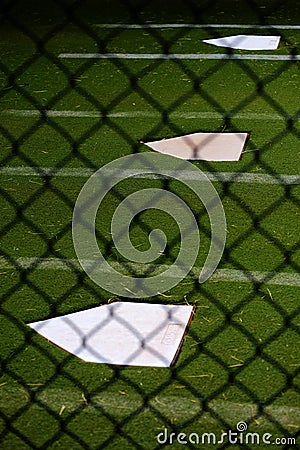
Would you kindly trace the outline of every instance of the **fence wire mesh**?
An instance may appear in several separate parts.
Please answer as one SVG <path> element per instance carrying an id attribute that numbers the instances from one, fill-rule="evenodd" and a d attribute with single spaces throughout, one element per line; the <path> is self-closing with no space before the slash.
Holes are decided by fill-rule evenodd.
<path id="1" fill-rule="evenodd" d="M 291 2 L 247 0 L 222 2 L 187 0 L 183 2 L 133 1 L 52 0 L 37 6 L 35 1 L 1 1 L 0 121 L 1 157 L 0 175 L 1 229 L 1 327 L 0 440 L 2 449 L 89 449 L 120 448 L 129 449 L 182 448 L 254 448 L 275 444 L 280 448 L 299 448 L 300 412 L 299 202 L 300 79 L 299 74 L 299 6 Z M 210 222 L 202 203 L 180 181 L 160 176 L 125 177 L 109 194 L 96 220 L 97 243 L 108 261 L 130 277 L 150 277 L 174 262 L 181 246 L 178 225 L 152 206 L 134 217 L 129 232 L 136 249 L 149 250 L 148 233 L 161 225 L 169 241 L 163 253 L 151 264 L 132 264 L 120 255 L 109 231 L 114 209 L 133 192 L 154 187 L 180 196 L 193 212 L 200 229 L 201 248 L 193 270 L 179 284 L 166 292 L 133 301 L 167 305 L 195 304 L 196 310 L 175 365 L 165 368 L 88 363 L 60 349 L 33 331 L 27 324 L 115 302 L 133 300 L 113 294 L 94 283 L 79 266 L 72 242 L 72 217 L 76 200 L 86 180 L 98 169 L 125 155 L 148 153 L 145 142 L 200 132 L 248 132 L 250 136 L 240 162 L 193 161 L 213 183 L 222 201 L 227 221 L 227 238 L 222 260 L 212 278 L 199 285 L 196 269 L 204 264 L 211 236 Z M 240 34 L 280 36 L 280 47 L 274 51 L 245 51 L 206 45 L 202 40 Z M 132 170 L 131 164 L 123 166 L 120 176 Z"/>

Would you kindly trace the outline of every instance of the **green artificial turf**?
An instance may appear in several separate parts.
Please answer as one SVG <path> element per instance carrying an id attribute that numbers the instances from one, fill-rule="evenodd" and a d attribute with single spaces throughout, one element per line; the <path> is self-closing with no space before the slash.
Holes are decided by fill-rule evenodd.
<path id="1" fill-rule="evenodd" d="M 173 2 L 172 11 L 157 2 L 146 2 L 141 9 L 134 1 L 131 10 L 126 2 L 112 6 L 110 2 L 101 2 L 101 8 L 93 1 L 78 3 L 66 19 L 66 3 L 48 2 L 40 12 L 28 1 L 11 9 L 12 21 L 4 21 L 0 28 L 0 128 L 1 168 L 14 168 L 20 172 L 0 172 L 1 243 L 0 270 L 1 315 L 0 446 L 4 449 L 151 449 L 160 448 L 156 436 L 166 428 L 177 433 L 215 433 L 219 436 L 242 421 L 249 423 L 249 432 L 270 433 L 275 437 L 296 437 L 299 446 L 300 415 L 299 410 L 300 385 L 299 358 L 300 330 L 299 286 L 226 280 L 213 278 L 199 286 L 196 269 L 203 265 L 210 243 L 209 219 L 199 199 L 182 183 L 170 180 L 133 178 L 120 182 L 106 197 L 98 212 L 96 221 L 99 247 L 109 261 L 122 263 L 124 259 L 116 250 L 110 235 L 110 220 L 119 200 L 138 190 L 153 187 L 170 190 L 181 197 L 193 211 L 200 228 L 201 248 L 193 271 L 173 289 L 155 297 L 135 300 L 166 304 L 192 304 L 197 308 L 175 367 L 165 369 L 115 366 L 86 363 L 58 348 L 32 331 L 26 324 L 32 322 L 93 307 L 122 299 L 94 284 L 79 267 L 73 245 L 71 227 L 74 204 L 88 176 L 82 172 L 70 177 L 72 169 L 93 171 L 123 156 L 150 150 L 142 143 L 199 131 L 250 132 L 250 137 L 241 160 L 233 163 L 193 162 L 204 172 L 228 172 L 276 175 L 299 175 L 299 62 L 259 61 L 74 60 L 60 58 L 58 54 L 67 52 L 174 53 L 226 53 L 224 49 L 206 45 L 200 41 L 206 38 L 246 32 L 242 29 L 107 29 L 97 25 L 104 23 L 135 23 L 138 17 L 152 23 L 205 23 L 296 24 L 297 5 L 287 1 L 284 6 L 272 0 L 256 7 L 245 1 L 204 4 Z M 227 241 L 219 269 L 299 274 L 299 184 L 232 182 L 214 182 L 223 204 L 227 222 Z M 139 215 L 131 226 L 132 243 L 139 249 L 147 250 L 149 230 L 160 227 L 168 237 L 167 251 L 156 260 L 154 269 L 173 262 L 179 252 L 179 232 L 177 224 L 164 213 L 152 209 Z M 281 46 L 273 54 L 299 53 L 300 30 L 281 30 Z M 56 168 L 58 173 L 44 176 L 39 168 Z M 53 115 L 51 111 L 75 112 L 84 116 Z M 129 269 L 141 277 L 144 268 Z M 35 173 L 25 174 L 27 168 L 35 168 Z M 39 115 L 38 110 L 49 112 L 48 116 Z M 260 30 L 258 34 L 269 34 L 271 30 Z M 202 443 L 191 448 L 208 448 Z M 183 448 L 176 441 L 171 448 Z"/>

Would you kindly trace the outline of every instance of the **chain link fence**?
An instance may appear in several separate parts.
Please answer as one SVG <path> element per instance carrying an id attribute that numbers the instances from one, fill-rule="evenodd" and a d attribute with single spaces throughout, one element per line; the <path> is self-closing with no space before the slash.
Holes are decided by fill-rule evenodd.
<path id="1" fill-rule="evenodd" d="M 299 447 L 300 414 L 299 202 L 299 45 L 298 6 L 291 2 L 226 1 L 221 3 L 191 0 L 162 4 L 155 1 L 78 1 L 56 0 L 39 6 L 29 1 L 2 1 L 0 13 L 1 55 L 0 67 L 1 137 L 0 195 L 1 209 L 1 329 L 0 440 L 2 449 L 106 449 L 204 448 L 263 448 L 272 443 L 285 449 Z M 146 152 L 144 142 L 199 132 L 247 132 L 251 134 L 241 160 L 233 163 L 193 162 L 213 183 L 221 199 L 227 219 L 227 241 L 220 265 L 209 281 L 199 285 L 196 269 L 169 291 L 141 300 L 147 303 L 196 305 L 196 310 L 176 363 L 170 368 L 141 367 L 86 363 L 35 334 L 27 324 L 122 300 L 130 300 L 130 296 L 121 298 L 94 284 L 79 266 L 72 243 L 72 216 L 77 197 L 87 179 L 102 166 L 121 157 Z M 136 216 L 129 229 L 134 246 L 146 251 L 149 233 L 161 224 L 168 238 L 166 249 L 153 264 L 134 266 L 120 256 L 109 232 L 113 211 L 132 191 L 153 187 L 179 195 L 191 208 L 199 225 L 203 247 L 194 265 L 203 266 L 212 234 L 204 206 L 180 183 L 165 176 L 127 178 L 112 190 L 100 213 L 102 223 L 96 223 L 98 244 L 107 260 L 131 277 L 148 277 L 175 261 L 180 247 L 179 227 L 160 212 L 144 212 Z M 281 38 L 279 49 L 273 52 L 243 51 L 210 46 L 201 40 L 233 34 L 277 35 Z M 131 165 L 122 167 L 124 173 L 131 170 Z"/>

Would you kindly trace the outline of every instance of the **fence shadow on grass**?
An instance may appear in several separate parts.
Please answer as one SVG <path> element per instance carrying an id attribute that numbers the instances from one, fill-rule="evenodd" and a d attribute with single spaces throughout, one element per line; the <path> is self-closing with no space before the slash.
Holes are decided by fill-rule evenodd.
<path id="1" fill-rule="evenodd" d="M 300 135 L 297 96 L 299 87 L 298 29 L 290 25 L 299 8 L 290 2 L 271 1 L 262 6 L 253 1 L 219 3 L 190 0 L 163 5 L 155 1 L 133 1 L 108 2 L 54 0 L 36 8 L 35 2 L 5 2 L 0 9 L 1 55 L 0 69 L 1 209 L 1 326 L 0 437 L 2 448 L 121 448 L 154 449 L 170 445 L 205 448 L 212 443 L 224 449 L 237 442 L 246 448 L 275 442 L 285 449 L 299 443 L 300 413 L 299 309 L 299 166 L 297 162 Z M 83 272 L 74 253 L 71 232 L 72 216 L 76 199 L 87 178 L 102 166 L 122 156 L 145 152 L 144 142 L 196 132 L 250 132 L 250 138 L 241 160 L 236 163 L 193 162 L 213 181 L 224 206 L 227 222 L 227 242 L 220 265 L 211 279 L 199 285 L 196 269 L 171 290 L 134 301 L 151 303 L 196 305 L 197 309 L 176 364 L 169 368 L 133 367 L 86 363 L 56 347 L 31 330 L 28 323 L 87 309 L 118 300 L 118 296 L 98 286 Z M 134 265 L 120 257 L 110 236 L 111 211 L 135 189 L 155 188 L 181 196 L 194 213 L 206 252 L 211 238 L 210 225 L 204 208 L 185 186 L 167 177 L 133 177 L 114 188 L 101 213 L 104 224 L 97 228 L 96 240 L 106 258 L 130 277 L 148 277 L 175 261 L 181 243 L 177 224 L 167 222 L 163 213 L 139 213 L 132 222 L 130 232 L 136 248 L 147 250 L 148 234 L 161 224 L 168 238 L 167 246 L 155 263 Z M 259 34 L 281 36 L 280 48 L 272 53 L 274 60 L 258 58 L 245 59 L 243 51 L 209 46 L 201 41 L 233 34 Z M 198 56 L 211 53 L 223 55 L 210 60 Z M 131 165 L 122 167 L 122 174 L 132 170 Z M 201 266 L 204 256 L 200 254 L 195 265 Z M 285 60 L 276 59 L 276 55 L 285 55 Z M 244 25 L 235 28 L 233 20 Z M 62 57 L 62 53 L 78 56 Z"/>

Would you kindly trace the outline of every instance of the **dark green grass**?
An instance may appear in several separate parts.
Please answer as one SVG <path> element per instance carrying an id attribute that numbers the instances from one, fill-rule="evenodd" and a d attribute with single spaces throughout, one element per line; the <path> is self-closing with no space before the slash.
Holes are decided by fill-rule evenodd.
<path id="1" fill-rule="evenodd" d="M 1 176 L 1 250 L 13 260 L 44 257 L 72 260 L 64 269 L 15 266 L 1 260 L 0 276 L 2 301 L 0 322 L 2 374 L 0 380 L 0 430 L 11 430 L 2 437 L 1 448 L 8 450 L 35 448 L 67 449 L 96 448 L 153 449 L 157 447 L 156 435 L 166 427 L 185 432 L 222 432 L 242 420 L 249 421 L 249 430 L 289 436 L 299 432 L 300 363 L 299 358 L 299 287 L 210 280 L 202 286 L 190 276 L 163 295 L 142 301 L 170 304 L 194 303 L 197 309 L 176 365 L 168 369 L 110 366 L 85 363 L 61 350 L 31 331 L 26 323 L 85 309 L 118 300 L 116 296 L 99 288 L 79 270 L 72 242 L 71 225 L 73 206 L 86 177 Z M 294 62 L 130 61 L 76 61 L 58 59 L 59 52 L 134 52 L 223 53 L 224 49 L 204 45 L 200 40 L 217 34 L 228 35 L 242 30 L 164 30 L 153 32 L 145 30 L 103 30 L 95 25 L 100 22 L 135 21 L 123 4 L 112 12 L 109 2 L 102 2 L 101 14 L 92 1 L 89 8 L 78 7 L 76 17 L 94 24 L 89 36 L 78 27 L 78 21 L 57 29 L 55 35 L 47 34 L 64 15 L 63 10 L 45 5 L 44 14 L 39 14 L 28 7 L 23 14 L 16 8 L 14 14 L 41 40 L 48 53 L 42 56 L 26 32 L 6 23 L 1 29 L 1 62 L 16 75 L 10 79 L 7 72 L 1 72 L 1 160 L 9 166 L 89 168 L 94 170 L 124 155 L 149 150 L 139 142 L 199 131 L 250 131 L 251 135 L 241 161 L 234 163 L 195 163 L 201 170 L 271 174 L 299 174 L 299 64 Z M 214 183 L 223 203 L 227 220 L 227 244 L 220 268 L 297 273 L 299 261 L 299 186 L 233 183 Z M 222 9 L 210 2 L 201 15 L 202 21 L 209 23 L 261 23 L 261 13 L 272 23 L 296 23 L 294 1 L 271 8 L 253 8 L 243 2 L 224 2 Z M 53 110 L 127 112 L 143 111 L 156 116 L 147 118 L 54 118 L 22 117 L 6 112 L 12 109 L 44 109 Z M 163 214 L 149 212 L 142 215 L 132 226 L 132 241 L 146 250 L 148 230 L 160 225 L 170 239 L 177 240 L 178 228 Z M 168 182 L 167 187 L 182 197 L 192 208 L 200 225 L 201 250 L 195 266 L 203 265 L 209 242 L 209 223 L 202 206 L 189 191 L 177 182 Z M 171 14 L 151 1 L 142 12 L 149 22 L 193 22 L 197 10 L 174 2 Z M 120 258 L 109 239 L 110 218 L 118 201 L 111 192 L 98 214 L 97 226 L 104 239 L 98 243 L 110 261 Z M 135 190 L 147 187 L 166 187 L 163 181 L 132 179 L 119 185 L 115 193 L 122 197 Z M 284 30 L 278 55 L 298 51 L 300 32 Z M 177 255 L 177 243 L 157 263 L 170 264 Z M 192 112 L 217 114 L 212 117 L 194 119 L 180 115 Z M 258 114 L 274 114 L 279 117 L 254 118 Z M 269 416 L 256 409 L 259 404 Z"/>
<path id="2" fill-rule="evenodd" d="M 299 190 L 297 185 L 289 187 L 287 198 L 285 186 L 247 183 L 228 183 L 223 185 L 214 183 L 221 197 L 227 221 L 227 250 L 222 267 L 243 266 L 246 270 L 271 271 L 281 264 L 285 270 L 296 270 L 285 261 L 286 253 L 297 245 L 299 223 L 298 212 Z M 2 198 L 2 225 L 9 228 L 2 238 L 2 249 L 13 257 L 33 257 L 47 254 L 47 246 L 65 258 L 75 258 L 70 227 L 75 201 L 86 179 L 79 177 L 57 177 L 52 179 L 47 187 L 39 176 L 17 177 L 1 176 L 1 189 L 7 193 L 8 199 Z M 103 253 L 107 247 L 112 251 L 111 258 L 119 258 L 111 246 L 110 227 L 112 216 L 121 199 L 126 197 L 137 190 L 146 189 L 150 187 L 164 188 L 167 184 L 160 180 L 131 178 L 122 182 L 106 196 L 98 212 L 97 229 L 104 240 L 98 242 Z M 169 263 L 178 253 L 180 235 L 176 224 L 167 214 L 154 210 L 143 213 L 132 222 L 131 233 L 135 246 L 143 245 L 145 250 L 148 245 L 148 236 L 149 230 L 160 227 L 164 230 L 172 244 L 170 260 L 166 257 L 157 261 L 161 264 Z M 207 254 L 210 235 L 207 215 L 199 199 L 186 187 L 181 182 L 169 181 L 167 187 L 182 198 L 192 210 L 198 221 L 203 247 L 195 266 L 203 265 L 203 256 Z M 21 220 L 14 216 L 12 203 L 20 206 L 24 203 Z"/>
<path id="3" fill-rule="evenodd" d="M 117 298 L 94 286 L 92 282 L 71 270 L 37 269 L 19 272 L 8 268 L 1 273 L 4 298 L 1 328 L 3 333 L 1 356 L 6 361 L 2 384 L 2 408 L 9 417 L 24 407 L 25 411 L 18 419 L 12 419 L 14 426 L 40 446 L 57 432 L 57 419 L 66 421 L 66 429 L 84 439 L 92 449 L 108 438 L 108 448 L 118 448 L 121 437 L 114 425 L 121 423 L 122 430 L 146 448 L 155 448 L 155 436 L 166 426 L 177 425 L 192 431 L 218 430 L 219 422 L 212 413 L 202 413 L 200 399 L 211 399 L 210 408 L 215 408 L 220 417 L 233 425 L 239 420 L 246 419 L 257 402 L 265 405 L 297 407 L 299 398 L 296 390 L 286 384 L 287 376 L 293 377 L 299 367 L 298 340 L 299 321 L 297 296 L 298 288 L 273 286 L 265 287 L 253 286 L 249 283 L 209 282 L 199 288 L 193 279 L 187 278 L 171 291 L 150 301 L 168 303 L 190 302 L 198 307 L 177 364 L 174 369 L 119 368 L 83 363 L 29 332 L 24 323 L 85 309 Z M 69 227 L 73 210 L 62 201 L 56 192 L 63 192 L 73 203 L 85 179 L 54 178 L 51 183 L 56 193 L 47 191 L 23 211 L 24 220 L 10 230 L 2 241 L 3 249 L 14 258 L 46 255 L 50 238 L 53 245 L 51 257 L 75 258 Z M 230 196 L 243 196 L 243 203 L 259 216 L 266 207 L 282 197 L 285 188 L 281 186 L 250 185 L 250 189 L 238 184 L 230 184 L 227 196 L 223 194 L 223 202 L 228 222 L 227 257 L 223 260 L 222 267 L 242 265 L 251 270 L 272 270 L 277 264 L 284 263 L 283 255 L 253 227 L 252 220 Z M 274 237 L 286 248 L 297 242 L 297 228 L 290 228 L 297 212 L 287 200 L 271 216 L 261 221 L 260 227 L 273 235 L 274 222 L 276 226 Z M 3 186 L 18 205 L 25 201 L 24 190 L 29 199 L 43 187 L 41 178 L 3 177 Z M 147 180 L 132 180 L 119 185 L 118 195 L 126 196 L 134 189 L 161 185 L 161 181 Z M 174 231 L 166 221 L 154 214 L 143 216 L 143 226 L 154 227 L 158 219 L 172 238 Z M 185 189 L 180 189 L 179 183 L 171 182 L 170 187 L 192 205 L 195 212 L 199 206 Z M 148 245 L 144 229 L 136 225 L 132 238 L 137 245 Z M 293 432 L 298 418 L 288 421 L 276 416 L 288 434 Z M 109 228 L 109 214 L 104 221 L 99 211 L 99 228 L 107 239 Z M 274 425 L 263 420 L 256 428 L 276 433 Z M 103 207 L 107 213 L 116 201 L 112 193 Z M 234 243 L 244 232 L 249 233 L 249 228 L 252 234 L 235 248 Z M 17 438 L 11 435 L 4 442 L 8 449 L 17 444 Z M 138 438 L 136 426 L 143 428 L 147 422 L 147 431 L 142 439 Z M 12 214 L 4 215 L 8 204 L 4 208 L 3 222 L 9 223 Z M 69 438 L 67 433 L 58 440 L 64 446 Z M 286 330 L 285 321 L 290 317 L 292 327 Z M 30 229 L 30 223 L 38 227 L 38 235 Z M 88 406 L 84 400 L 86 394 L 92 395 Z M 262 349 L 261 357 L 256 357 L 257 347 Z M 233 410 L 228 417 L 228 407 Z"/>
<path id="4" fill-rule="evenodd" d="M 223 315 L 214 304 L 200 297 L 197 314 L 192 324 L 178 362 L 174 369 L 122 368 L 86 364 L 68 356 L 36 335 L 26 342 L 20 328 L 4 318 L 1 325 L 7 330 L 3 347 L 10 356 L 7 366 L 7 374 L 1 387 L 1 409 L 9 417 L 24 407 L 25 411 L 20 418 L 11 420 L 15 427 L 39 446 L 52 437 L 58 429 L 57 419 L 65 424 L 66 433 L 58 440 L 63 447 L 71 430 L 94 449 L 106 438 L 110 441 L 107 448 L 117 448 L 123 432 L 147 448 L 155 448 L 155 436 L 166 427 L 177 426 L 187 432 L 220 431 L 219 420 L 223 419 L 234 428 L 237 422 L 252 416 L 255 412 L 255 401 L 265 405 L 276 395 L 276 400 L 272 402 L 273 414 L 285 430 L 286 434 L 294 432 L 298 422 L 298 416 L 280 416 L 280 406 L 298 409 L 299 396 L 295 390 L 286 386 L 287 373 L 291 377 L 296 373 L 299 362 L 296 352 L 290 349 L 287 360 L 287 347 L 298 338 L 291 329 L 269 344 L 270 338 L 282 324 L 282 317 L 266 302 L 270 292 L 263 290 L 256 296 L 250 286 L 240 286 L 238 290 L 241 299 L 248 298 L 248 304 L 233 317 L 232 324 L 220 331 Z M 220 301 L 227 308 L 233 308 L 230 291 L 237 290 L 236 283 L 227 288 L 220 285 L 211 290 L 215 302 Z M 278 288 L 272 288 L 272 300 L 278 302 L 284 296 L 289 309 L 297 307 L 293 290 Z M 265 419 L 260 419 L 252 427 L 253 431 L 279 434 L 276 426 Z M 13 448 L 17 438 L 11 434 L 4 442 L 7 448 Z M 201 399 L 207 399 L 211 413 L 202 413 Z M 255 344 L 265 346 L 261 357 L 257 357 Z M 257 318 L 258 314 L 269 322 L 268 330 Z M 240 332 L 241 328 L 251 333 L 253 342 Z M 229 377 L 236 379 L 236 383 L 229 383 Z M 137 429 L 145 431 L 140 438 Z M 286 375 L 279 369 L 284 366 Z M 294 377 L 295 386 L 300 382 Z M 17 383 L 15 376 L 23 381 Z M 74 442 L 71 448 L 78 448 Z M 8 377 L 13 372 L 13 378 Z"/>
<path id="5" fill-rule="evenodd" d="M 274 120 L 266 118 L 261 120 L 248 118 L 232 119 L 228 127 L 224 124 L 224 119 L 189 119 L 177 117 L 165 123 L 158 115 L 157 119 L 147 118 L 110 118 L 106 121 L 87 118 L 50 118 L 46 121 L 40 121 L 36 118 L 18 117 L 7 115 L 2 118 L 2 124 L 10 134 L 16 140 L 16 144 L 12 144 L 8 137 L 2 135 L 3 157 L 10 157 L 10 166 L 73 167 L 89 167 L 95 170 L 115 159 L 132 153 L 132 151 L 148 151 L 147 147 L 141 144 L 140 141 L 147 141 L 176 136 L 191 132 L 206 131 L 217 131 L 232 132 L 237 131 L 250 132 L 250 139 L 241 160 L 235 164 L 227 163 L 200 162 L 196 163 L 200 169 L 216 172 L 231 171 L 280 174 L 297 174 L 298 146 L 298 121 L 296 122 L 293 131 L 288 130 L 285 120 Z M 13 145 L 17 144 L 18 152 L 13 151 Z"/>

